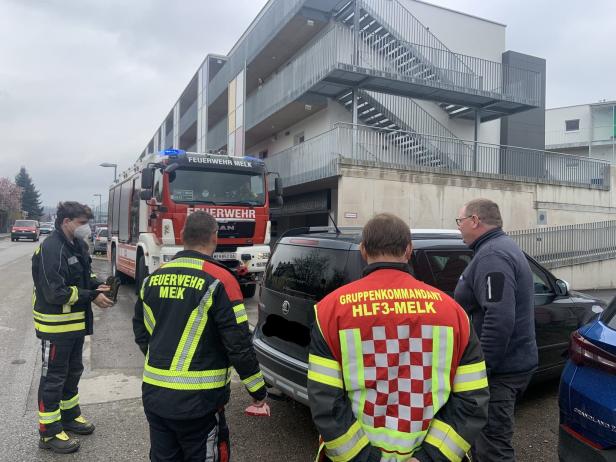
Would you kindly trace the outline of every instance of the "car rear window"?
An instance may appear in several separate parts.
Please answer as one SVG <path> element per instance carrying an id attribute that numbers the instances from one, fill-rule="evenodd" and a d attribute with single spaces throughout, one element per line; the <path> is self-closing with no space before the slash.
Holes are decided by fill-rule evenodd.
<path id="1" fill-rule="evenodd" d="M 320 300 L 329 293 L 349 281 L 345 276 L 345 268 L 349 254 L 354 253 L 347 250 L 326 249 L 326 248 L 279 244 L 272 256 L 265 275 L 265 286 L 270 289 L 292 295 Z"/>
<path id="2" fill-rule="evenodd" d="M 609 305 L 602 315 L 601 320 L 606 326 L 616 331 L 616 298 L 614 298 Z"/>
<path id="3" fill-rule="evenodd" d="M 16 220 L 14 226 L 21 227 L 36 227 L 36 221 L 32 220 Z"/>
<path id="4" fill-rule="evenodd" d="M 104 230 L 100 230 L 98 236 L 101 237 L 108 237 L 108 230 L 106 229 L 102 229 Z"/>

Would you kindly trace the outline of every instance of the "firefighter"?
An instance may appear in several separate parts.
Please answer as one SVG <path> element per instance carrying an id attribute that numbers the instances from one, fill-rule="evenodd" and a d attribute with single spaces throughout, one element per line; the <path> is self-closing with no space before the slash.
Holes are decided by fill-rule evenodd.
<path id="1" fill-rule="evenodd" d="M 254 402 L 253 406 L 269 416 L 269 408 L 265 402 L 266 392 L 265 383 L 253 349 L 240 287 L 230 271 L 212 258 L 217 242 L 217 222 L 210 214 L 199 211 L 188 216 L 182 235 L 185 249 L 144 280 L 135 308 L 133 323 L 136 342 L 146 357 L 143 378 L 143 405 L 150 429 L 150 459 L 155 462 L 175 460 L 228 462 L 230 453 L 228 429 L 225 420 L 224 407 L 230 396 L 231 365 L 235 368 Z"/>
<path id="2" fill-rule="evenodd" d="M 412 250 L 410 228 L 399 218 L 390 214 L 379 214 L 363 227 L 360 251 L 367 264 L 363 278 L 337 289 L 316 305 L 309 355 L 308 392 L 313 419 L 321 436 L 320 460 L 345 461 L 461 461 L 486 421 L 489 395 L 485 366 L 479 342 L 463 309 L 443 292 L 413 278 L 408 264 Z"/>
<path id="3" fill-rule="evenodd" d="M 92 434 L 95 427 L 82 416 L 79 404 L 78 384 L 83 370 L 82 353 L 85 336 L 92 334 L 93 317 L 91 301 L 101 308 L 108 308 L 114 303 L 103 294 L 110 289 L 101 283 L 91 271 L 91 261 L 86 240 L 91 231 L 88 222 L 94 216 L 88 206 L 69 201 L 58 204 L 55 229 L 36 250 L 32 258 L 32 274 L 34 283 L 33 308 L 35 331 L 42 344 L 42 370 L 38 394 L 40 447 L 59 453 L 70 453 L 78 450 L 80 445 L 78 440 L 67 435 L 66 431 L 82 435 Z"/>

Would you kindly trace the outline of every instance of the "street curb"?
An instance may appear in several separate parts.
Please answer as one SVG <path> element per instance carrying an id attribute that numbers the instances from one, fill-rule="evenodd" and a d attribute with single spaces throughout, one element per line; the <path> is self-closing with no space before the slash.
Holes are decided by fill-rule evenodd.
<path id="1" fill-rule="evenodd" d="M 8 235 L 0 235 L 0 240 L 10 239 L 8 238 L 10 238 L 10 234 L 6 234 Z"/>

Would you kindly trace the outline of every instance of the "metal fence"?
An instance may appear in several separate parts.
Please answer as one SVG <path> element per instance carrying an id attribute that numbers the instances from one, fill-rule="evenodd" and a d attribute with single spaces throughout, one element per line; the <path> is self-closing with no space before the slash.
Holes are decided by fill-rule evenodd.
<path id="1" fill-rule="evenodd" d="M 605 190 L 610 189 L 610 165 L 606 162 L 551 152 L 490 144 L 424 134 L 420 134 L 421 139 L 428 141 L 422 145 L 436 148 L 427 155 L 424 150 L 398 142 L 402 136 L 408 134 L 410 138 L 417 138 L 416 133 L 397 130 L 379 129 L 358 125 L 338 123 L 333 129 L 266 159 L 269 169 L 281 173 L 287 187 L 339 175 L 338 165 L 341 161 L 380 167 L 419 171 L 430 171 L 524 182 L 554 184 Z"/>
<path id="2" fill-rule="evenodd" d="M 512 231 L 508 233 L 511 238 L 516 241 L 521 248 L 539 262 L 548 268 L 554 268 L 616 258 L 616 220 L 609 221 L 522 230 Z"/>

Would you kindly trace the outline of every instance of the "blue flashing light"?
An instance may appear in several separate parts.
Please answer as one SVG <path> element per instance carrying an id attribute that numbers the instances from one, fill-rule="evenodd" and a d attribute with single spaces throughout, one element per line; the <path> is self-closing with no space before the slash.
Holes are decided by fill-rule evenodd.
<path id="1" fill-rule="evenodd" d="M 177 156 L 183 154 L 187 153 L 186 152 L 185 150 L 177 149 L 165 149 L 167 150 L 159 151 L 160 156 L 161 155 L 166 156 Z"/>
<path id="2" fill-rule="evenodd" d="M 264 163 L 265 162 L 261 159 L 256 157 L 250 156 L 244 156 L 244 159 L 249 160 L 251 161 L 260 163 Z"/>

